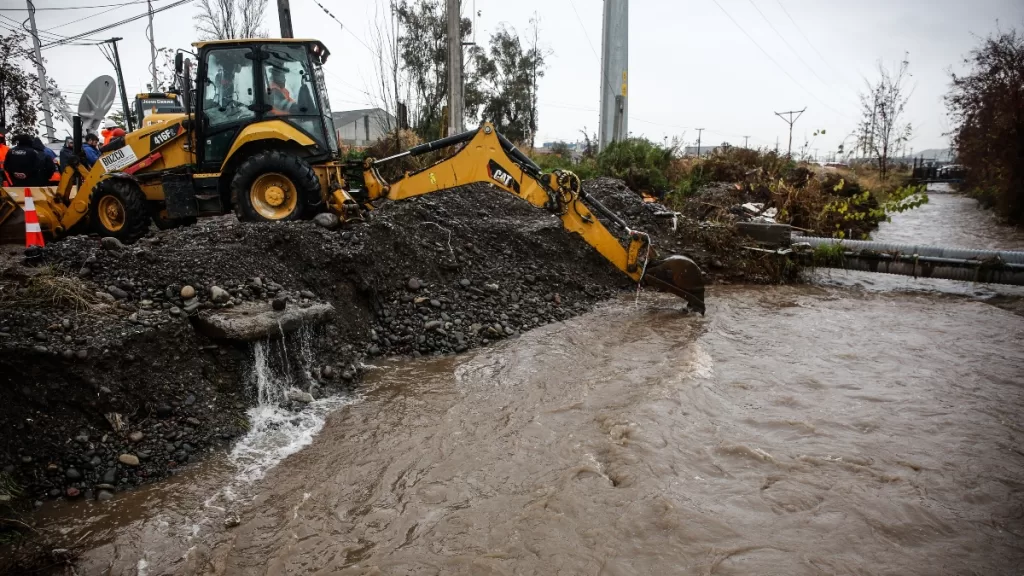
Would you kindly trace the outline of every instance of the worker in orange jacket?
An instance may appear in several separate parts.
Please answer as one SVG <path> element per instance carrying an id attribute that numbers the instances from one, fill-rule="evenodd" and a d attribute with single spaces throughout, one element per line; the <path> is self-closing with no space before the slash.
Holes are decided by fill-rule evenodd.
<path id="1" fill-rule="evenodd" d="M 4 162 L 6 158 L 9 148 L 6 142 L 6 138 L 4 134 L 0 133 L 0 172 L 3 176 L 3 180 L 0 183 L 5 186 L 10 186 L 11 184 L 10 180 L 6 173 L 3 170 Z"/>

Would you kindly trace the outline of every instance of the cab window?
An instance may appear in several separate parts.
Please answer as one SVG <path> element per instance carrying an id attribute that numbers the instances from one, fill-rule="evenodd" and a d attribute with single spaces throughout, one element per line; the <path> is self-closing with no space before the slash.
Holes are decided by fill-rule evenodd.
<path id="1" fill-rule="evenodd" d="M 204 91 L 203 112 L 209 121 L 209 128 L 250 120 L 255 116 L 253 105 L 255 101 L 253 60 L 247 57 L 251 52 L 250 48 L 211 50 L 207 61 Z"/>
<path id="2" fill-rule="evenodd" d="M 300 45 L 271 45 L 263 47 L 267 57 L 263 60 L 265 88 L 265 103 L 271 107 L 269 114 L 277 116 L 314 116 L 319 115 L 315 97 L 315 86 L 311 73 L 305 47 Z"/>

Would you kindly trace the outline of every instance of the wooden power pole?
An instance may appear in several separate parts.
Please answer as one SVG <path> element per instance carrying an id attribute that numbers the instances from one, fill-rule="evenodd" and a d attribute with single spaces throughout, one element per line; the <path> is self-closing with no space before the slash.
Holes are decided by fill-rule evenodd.
<path id="1" fill-rule="evenodd" d="M 290 12 L 290 7 L 289 0 L 277 0 L 279 16 L 279 21 L 282 38 L 294 38 Z"/>
<path id="2" fill-rule="evenodd" d="M 774 113 L 789 124 L 789 139 L 787 156 L 791 157 L 792 135 L 792 131 L 793 125 L 798 118 L 806 111 L 806 106 L 803 110 L 796 111 L 776 112 Z"/>

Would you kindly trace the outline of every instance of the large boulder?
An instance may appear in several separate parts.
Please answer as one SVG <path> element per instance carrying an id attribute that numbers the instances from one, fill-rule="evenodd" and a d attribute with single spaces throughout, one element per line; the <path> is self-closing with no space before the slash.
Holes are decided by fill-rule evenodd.
<path id="1" fill-rule="evenodd" d="M 296 330 L 305 324 L 319 324 L 327 320 L 334 312 L 334 307 L 327 303 L 316 303 L 304 308 L 295 306 L 279 311 L 273 309 L 268 303 L 258 302 L 250 302 L 232 308 L 203 311 L 193 318 L 193 323 L 197 330 L 213 339 L 251 342 L 269 338 L 277 338 Z"/>

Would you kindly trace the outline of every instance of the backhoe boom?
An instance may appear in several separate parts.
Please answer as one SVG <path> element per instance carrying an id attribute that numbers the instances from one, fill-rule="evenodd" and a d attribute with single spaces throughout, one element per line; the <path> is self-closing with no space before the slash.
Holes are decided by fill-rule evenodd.
<path id="1" fill-rule="evenodd" d="M 408 151 L 379 161 L 368 157 L 364 164 L 364 180 L 369 200 L 382 199 L 399 200 L 474 183 L 488 183 L 517 196 L 537 207 L 554 211 L 566 229 L 579 235 L 605 258 L 632 279 L 678 295 L 686 299 L 694 310 L 704 313 L 704 291 L 702 274 L 698 266 L 688 258 L 676 255 L 656 261 L 647 233 L 633 229 L 620 217 L 583 191 L 579 177 L 568 171 L 546 173 L 494 129 L 490 123 L 485 123 L 478 129 L 414 147 Z M 387 183 L 377 169 L 378 164 L 407 155 L 415 156 L 433 150 L 464 143 L 463 148 L 450 157 L 418 172 L 409 173 L 394 183 Z M 593 212 L 598 212 L 622 229 L 626 246 L 602 224 Z"/>

